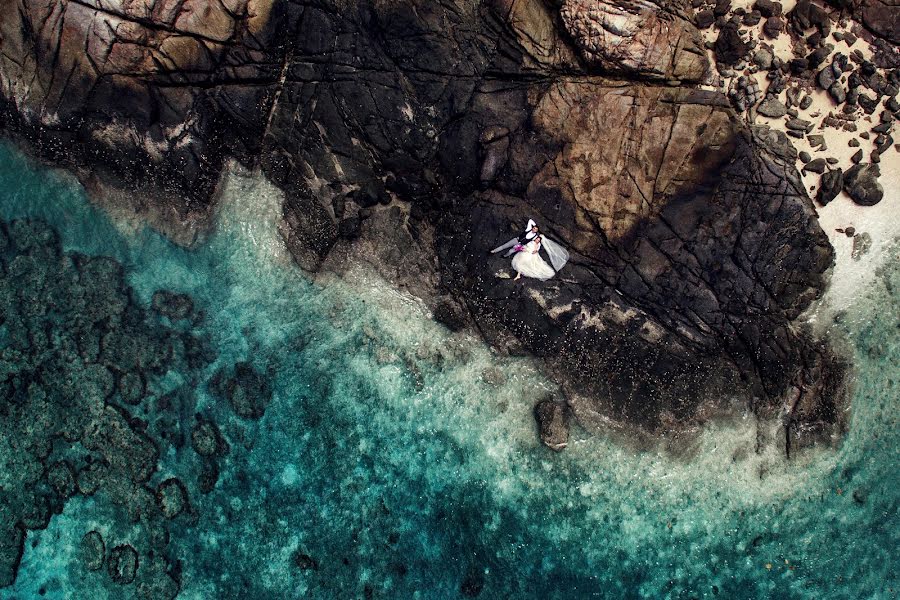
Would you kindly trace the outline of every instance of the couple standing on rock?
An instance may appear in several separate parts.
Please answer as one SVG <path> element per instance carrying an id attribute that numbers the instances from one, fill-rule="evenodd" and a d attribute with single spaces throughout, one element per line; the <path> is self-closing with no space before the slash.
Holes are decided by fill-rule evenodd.
<path id="1" fill-rule="evenodd" d="M 565 265 L 569 258 L 569 253 L 563 247 L 540 234 L 539 228 L 533 219 L 529 219 L 528 223 L 523 233 L 491 251 L 492 254 L 509 249 L 505 256 L 513 255 L 511 266 L 517 272 L 516 281 L 522 276 L 544 280 L 550 279 Z M 543 260 L 538 253 L 543 247 L 553 267 Z"/>

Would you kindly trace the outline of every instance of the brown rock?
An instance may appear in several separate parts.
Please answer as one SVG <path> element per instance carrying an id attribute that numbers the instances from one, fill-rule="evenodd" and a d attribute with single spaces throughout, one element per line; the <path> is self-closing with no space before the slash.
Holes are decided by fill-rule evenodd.
<path id="1" fill-rule="evenodd" d="M 631 72 L 657 79 L 697 82 L 703 79 L 709 67 L 699 30 L 687 19 L 674 11 L 666 11 L 651 3 L 626 0 L 620 5 L 592 0 L 564 0 L 560 12 L 565 27 L 586 60 L 605 71 L 616 72 Z"/>

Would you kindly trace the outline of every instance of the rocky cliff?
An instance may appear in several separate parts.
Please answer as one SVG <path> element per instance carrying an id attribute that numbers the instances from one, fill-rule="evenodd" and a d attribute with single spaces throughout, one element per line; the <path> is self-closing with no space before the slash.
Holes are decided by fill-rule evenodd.
<path id="1" fill-rule="evenodd" d="M 787 446 L 810 435 L 829 435 L 841 427 L 843 368 L 829 348 L 796 325 L 796 319 L 825 288 L 833 253 L 794 165 L 795 152 L 783 134 L 739 120 L 724 94 L 700 89 L 710 65 L 689 4 L 676 1 L 471 0 L 257 0 L 133 2 L 129 0 L 2 0 L 4 18 L 0 26 L 0 125 L 44 155 L 74 167 L 99 188 L 129 190 L 127 203 L 188 244 L 213 205 L 218 177 L 229 156 L 260 169 L 286 192 L 282 232 L 297 262 L 305 269 L 336 268 L 349 256 L 369 257 L 381 271 L 431 303 L 437 317 L 452 327 L 473 327 L 500 348 L 537 354 L 568 391 L 568 402 L 581 424 L 634 424 L 655 432 L 691 426 L 718 409 L 749 406 L 760 415 L 783 415 Z M 548 283 L 508 280 L 507 263 L 486 251 L 511 236 L 529 216 L 573 252 L 570 266 Z"/>

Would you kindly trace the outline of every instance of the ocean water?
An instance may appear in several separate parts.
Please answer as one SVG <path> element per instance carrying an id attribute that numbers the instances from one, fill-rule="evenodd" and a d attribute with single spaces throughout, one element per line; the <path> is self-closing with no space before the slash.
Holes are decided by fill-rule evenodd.
<path id="1" fill-rule="evenodd" d="M 557 391 L 528 360 L 499 357 L 473 336 L 451 333 L 431 320 L 422 306 L 360 268 L 346 280 L 310 280 L 292 265 L 276 231 L 281 195 L 263 179 L 236 166 L 227 174 L 214 232 L 198 249 L 184 250 L 134 223 L 115 222 L 92 206 L 72 176 L 37 165 L 7 144 L 0 145 L 0 219 L 42 218 L 59 231 L 65 250 L 113 257 L 125 265 L 127 281 L 146 305 L 157 288 L 188 293 L 205 316 L 192 327 L 210 338 L 218 355 L 201 373 L 170 372 L 147 383 L 157 396 L 195 379 L 206 382 L 219 367 L 246 360 L 266 374 L 274 396 L 259 421 L 242 419 L 203 385 L 195 387 L 197 410 L 217 423 L 230 447 L 215 488 L 206 495 L 187 485 L 192 516 L 169 522 L 167 556 L 180 564 L 180 598 L 848 598 L 897 598 L 900 563 L 900 266 L 895 249 L 883 265 L 859 264 L 877 273 L 842 310 L 830 329 L 854 357 L 856 380 L 849 434 L 838 448 L 809 451 L 789 461 L 770 445 L 757 452 L 758 427 L 750 415 L 712 424 L 682 452 L 635 446 L 626 440 L 574 430 L 569 448 L 556 455 L 540 445 L 531 409 L 538 400 Z M 126 543 L 134 529 L 117 508 L 98 496 L 71 498 L 43 531 L 29 531 L 16 582 L 0 591 L 0 598 L 131 598 L 134 586 L 115 584 L 104 570 L 89 572 L 77 556 L 83 534 L 97 529 L 111 542 Z M 175 475 L 187 483 L 196 479 L 197 458 L 190 446 L 162 453 L 152 484 Z M 296 553 L 311 556 L 316 568 L 297 568 Z"/>

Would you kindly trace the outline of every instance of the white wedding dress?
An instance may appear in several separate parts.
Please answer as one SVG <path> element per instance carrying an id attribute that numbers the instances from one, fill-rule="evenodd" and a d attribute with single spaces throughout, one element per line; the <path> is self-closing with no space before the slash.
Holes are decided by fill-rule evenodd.
<path id="1" fill-rule="evenodd" d="M 542 259 L 538 253 L 541 243 L 533 239 L 525 245 L 523 250 L 516 253 L 512 260 L 511 264 L 513 269 L 523 276 L 543 280 L 547 280 L 551 278 L 555 275 L 556 271 Z"/>

